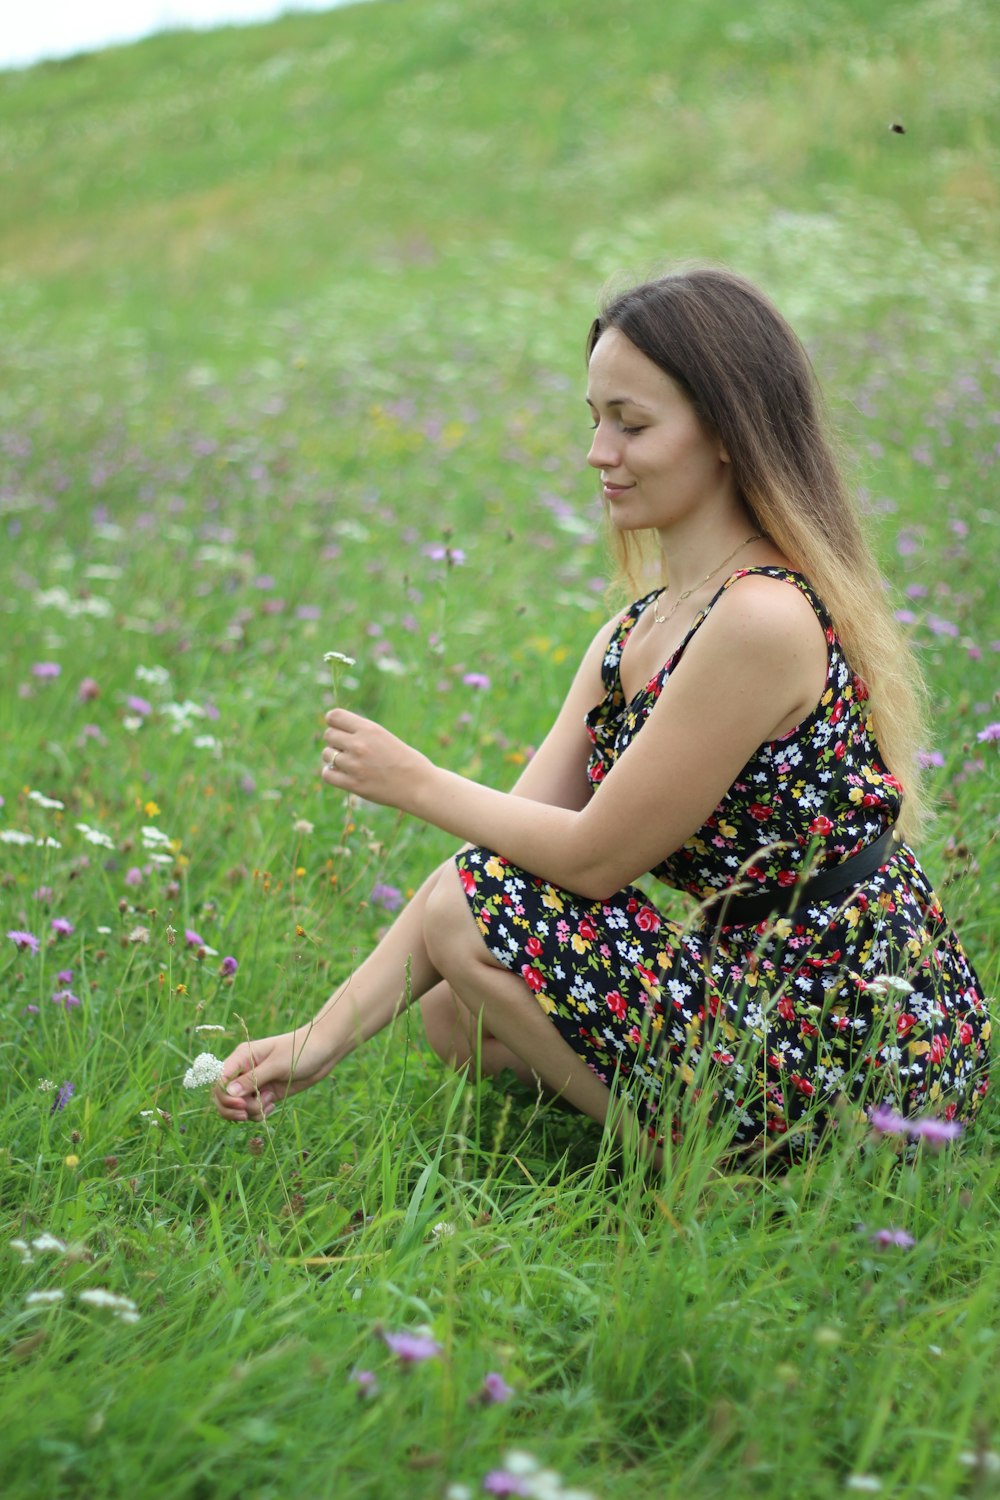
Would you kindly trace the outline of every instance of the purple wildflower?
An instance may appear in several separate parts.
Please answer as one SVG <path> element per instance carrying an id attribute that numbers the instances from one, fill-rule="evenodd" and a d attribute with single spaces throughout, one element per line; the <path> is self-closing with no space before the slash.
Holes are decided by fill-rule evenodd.
<path id="1" fill-rule="evenodd" d="M 75 1093 L 75 1085 L 71 1082 L 67 1081 L 62 1084 L 55 1097 L 51 1106 L 50 1113 L 63 1110 Z"/>
<path id="2" fill-rule="evenodd" d="M 36 955 L 39 950 L 39 939 L 30 932 L 19 930 L 9 930 L 6 935 L 15 945 L 19 951 L 29 951 Z"/>
<path id="3" fill-rule="evenodd" d="M 916 755 L 917 763 L 922 769 L 939 768 L 944 766 L 945 762 L 942 753 L 938 751 L 931 751 L 919 750 Z"/>
<path id="4" fill-rule="evenodd" d="M 50 906 L 54 898 L 54 892 L 52 888 L 42 884 L 34 893 L 33 899 L 43 905 Z"/>
<path id="5" fill-rule="evenodd" d="M 462 679 L 463 684 L 475 690 L 488 690 L 491 685 L 491 679 L 485 674 L 475 672 L 465 673 Z"/>
<path id="6" fill-rule="evenodd" d="M 515 1394 L 514 1388 L 507 1384 L 502 1375 L 496 1372 L 489 1372 L 484 1378 L 482 1386 L 477 1398 L 482 1405 L 500 1404 L 506 1402 Z"/>
<path id="7" fill-rule="evenodd" d="M 230 977 L 236 973 L 239 967 L 238 962 L 234 956 L 225 956 L 222 960 L 219 969 L 220 976 L 224 977 Z"/>
<path id="8" fill-rule="evenodd" d="M 917 618 L 913 611 L 906 609 L 899 609 L 894 612 L 894 616 L 897 622 L 902 625 L 907 626 L 916 624 Z"/>
<path id="9" fill-rule="evenodd" d="M 901 1248 L 912 1248 L 916 1243 L 915 1239 L 903 1229 L 883 1228 L 870 1234 L 869 1238 L 875 1244 L 882 1247 L 894 1246 Z"/>
<path id="10" fill-rule="evenodd" d="M 959 1138 L 964 1127 L 960 1121 L 929 1117 L 909 1122 L 908 1132 L 913 1138 L 926 1140 L 936 1144 Z"/>
<path id="11" fill-rule="evenodd" d="M 39 679 L 47 680 L 57 678 L 61 673 L 61 665 L 53 662 L 40 662 L 33 665 L 31 670 L 33 676 Z"/>
<path id="12" fill-rule="evenodd" d="M 398 1333 L 382 1331 L 380 1335 L 387 1346 L 397 1357 L 402 1365 L 407 1366 L 440 1356 L 443 1351 L 441 1346 L 427 1335 L 405 1331 Z"/>
<path id="13" fill-rule="evenodd" d="M 95 679 L 91 677 L 85 677 L 80 683 L 77 692 L 77 697 L 80 702 L 86 702 L 94 700 L 100 696 L 100 689 L 99 685 Z"/>
<path id="14" fill-rule="evenodd" d="M 995 722 L 988 725 L 982 730 L 977 733 L 977 741 L 981 743 L 986 743 L 1000 740 L 1000 722 Z"/>
<path id="15" fill-rule="evenodd" d="M 385 910 L 391 912 L 398 910 L 404 903 L 404 896 L 399 889 L 389 884 L 377 883 L 373 888 L 369 899 L 373 905 L 380 906 Z"/>
<path id="16" fill-rule="evenodd" d="M 74 926 L 68 919 L 61 917 L 52 918 L 50 925 L 53 932 L 58 936 L 68 936 L 72 934 L 74 930 Z"/>
<path id="17" fill-rule="evenodd" d="M 496 1496 L 526 1496 L 530 1493 L 523 1480 L 518 1476 L 505 1469 L 496 1469 L 488 1472 L 483 1480 L 483 1490 L 488 1494 Z"/>
<path id="18" fill-rule="evenodd" d="M 62 1005 L 66 1010 L 80 1005 L 80 999 L 68 988 L 65 989 L 55 992 L 52 996 L 52 1001 L 57 1004 Z"/>
<path id="19" fill-rule="evenodd" d="M 62 985 L 67 986 L 71 984 L 73 979 L 73 971 L 70 969 L 64 969 L 57 972 L 57 982 Z"/>
<path id="20" fill-rule="evenodd" d="M 200 948 L 205 946 L 204 939 L 192 929 L 185 929 L 185 943 L 190 947 Z"/>
<path id="21" fill-rule="evenodd" d="M 354 1370 L 349 1376 L 349 1380 L 358 1386 L 358 1395 L 362 1398 L 371 1398 L 377 1395 L 379 1390 L 378 1382 L 374 1372 L 367 1370 Z"/>
<path id="22" fill-rule="evenodd" d="M 130 867 L 125 874 L 124 881 L 125 885 L 131 888 L 139 886 L 144 878 L 142 869 L 138 867 Z"/>
<path id="23" fill-rule="evenodd" d="M 126 700 L 126 708 L 131 712 L 141 717 L 145 717 L 151 714 L 153 710 L 149 701 L 137 695 L 130 695 Z"/>

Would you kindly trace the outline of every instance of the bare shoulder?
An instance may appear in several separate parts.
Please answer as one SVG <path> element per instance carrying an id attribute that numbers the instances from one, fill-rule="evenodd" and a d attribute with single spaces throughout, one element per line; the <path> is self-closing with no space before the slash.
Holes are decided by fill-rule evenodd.
<path id="1" fill-rule="evenodd" d="M 706 618 L 701 631 L 708 646 L 750 651 L 754 654 L 782 659 L 801 658 L 804 653 L 825 660 L 827 648 L 825 630 L 809 598 L 793 581 L 755 573 L 739 578 L 726 589 Z"/>

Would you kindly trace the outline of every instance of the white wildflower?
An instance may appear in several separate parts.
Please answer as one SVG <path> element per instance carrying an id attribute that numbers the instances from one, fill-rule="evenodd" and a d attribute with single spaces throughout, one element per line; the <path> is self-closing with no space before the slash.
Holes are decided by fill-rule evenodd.
<path id="1" fill-rule="evenodd" d="M 163 865 L 171 865 L 175 862 L 173 855 L 159 852 L 155 852 L 148 854 L 149 861 L 155 863 Z"/>
<path id="2" fill-rule="evenodd" d="M 192 1065 L 185 1074 L 183 1081 L 184 1087 L 194 1089 L 218 1082 L 222 1075 L 223 1069 L 223 1062 L 208 1051 L 198 1055 Z"/>
<path id="3" fill-rule="evenodd" d="M 60 1289 L 30 1291 L 25 1298 L 25 1306 L 54 1304 L 64 1299 L 65 1292 Z"/>
<path id="4" fill-rule="evenodd" d="M 145 667 L 141 665 L 136 668 L 135 677 L 141 681 L 158 686 L 166 686 L 170 680 L 170 671 L 162 666 Z"/>
<path id="5" fill-rule="evenodd" d="M 34 1258 L 26 1240 L 17 1238 L 10 1241 L 10 1247 L 19 1254 L 20 1258 L 21 1264 L 28 1265 L 34 1263 Z"/>
<path id="6" fill-rule="evenodd" d="M 876 1493 L 881 1491 L 882 1487 L 881 1479 L 873 1475 L 863 1474 L 850 1475 L 846 1482 L 846 1488 L 857 1492 Z"/>
<path id="7" fill-rule="evenodd" d="M 76 823 L 76 829 L 81 832 L 88 843 L 110 849 L 114 848 L 113 840 L 107 835 L 95 829 L 84 823 Z"/>
<path id="8" fill-rule="evenodd" d="M 49 848 L 60 849 L 62 846 L 61 842 L 49 836 L 36 840 L 37 847 L 44 848 Z"/>
<path id="9" fill-rule="evenodd" d="M 112 927 L 105 925 L 97 925 L 96 932 L 100 935 L 107 936 L 112 933 Z"/>
<path id="10" fill-rule="evenodd" d="M 138 925 L 129 932 L 128 941 L 133 944 L 149 944 L 151 935 L 150 929 L 142 925 Z"/>
<path id="11" fill-rule="evenodd" d="M 197 1033 L 215 1032 L 224 1033 L 227 1029 L 224 1025 L 210 1024 L 207 1023 L 198 1025 L 194 1029 Z"/>
<path id="12" fill-rule="evenodd" d="M 123 1321 L 134 1322 L 138 1320 L 138 1312 L 135 1303 L 128 1297 L 116 1294 L 101 1288 L 90 1288 L 77 1293 L 77 1300 L 91 1306 L 108 1309 Z"/>
<path id="13" fill-rule="evenodd" d="M 347 667 L 353 667 L 356 663 L 355 658 L 337 651 L 324 652 L 324 663 L 334 663 L 343 665 Z"/>
<path id="14" fill-rule="evenodd" d="M 39 1252 L 52 1251 L 64 1254 L 67 1248 L 64 1242 L 48 1232 L 44 1232 L 31 1241 L 31 1248 Z"/>
<path id="15" fill-rule="evenodd" d="M 31 790 L 28 795 L 29 799 L 41 807 L 47 809 L 60 810 L 64 810 L 65 804 L 58 800 L 47 797 L 37 790 Z"/>
<path id="16" fill-rule="evenodd" d="M 23 846 L 36 843 L 33 835 L 14 829 L 5 829 L 0 832 L 0 841 L 7 844 Z"/>
<path id="17" fill-rule="evenodd" d="M 914 987 L 910 982 L 900 976 L 888 975 L 881 975 L 869 980 L 867 984 L 868 990 L 883 995 L 893 992 L 905 995 L 914 994 Z"/>
<path id="18" fill-rule="evenodd" d="M 196 736 L 192 742 L 194 748 L 209 750 L 217 753 L 221 753 L 222 747 L 221 742 L 215 737 L 207 734 Z"/>
<path id="19" fill-rule="evenodd" d="M 435 1240 L 441 1240 L 455 1234 L 455 1226 L 445 1221 L 440 1221 L 432 1227 L 431 1233 Z"/>
<path id="20" fill-rule="evenodd" d="M 306 835 L 312 834 L 314 830 L 314 824 L 305 818 L 299 818 L 294 821 L 293 826 L 293 831 L 299 834 Z"/>
<path id="21" fill-rule="evenodd" d="M 39 1092 L 46 1093 L 53 1091 L 56 1086 L 52 1080 L 45 1078 L 41 1078 L 38 1082 L 37 1087 Z"/>
<path id="22" fill-rule="evenodd" d="M 170 836 L 154 826 L 148 825 L 141 828 L 141 836 L 144 847 L 148 849 L 171 844 L 172 840 Z"/>

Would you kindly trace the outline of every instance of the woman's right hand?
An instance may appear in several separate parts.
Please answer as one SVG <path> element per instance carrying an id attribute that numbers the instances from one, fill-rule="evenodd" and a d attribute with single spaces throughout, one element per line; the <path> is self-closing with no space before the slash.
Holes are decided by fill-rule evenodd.
<path id="1" fill-rule="evenodd" d="M 222 1076 L 214 1091 L 216 1107 L 221 1118 L 235 1122 L 258 1121 L 272 1113 L 278 1101 L 311 1086 L 322 1079 L 333 1066 L 328 1043 L 323 1042 L 318 1027 L 312 1025 L 279 1035 L 242 1043 L 224 1060 Z"/>

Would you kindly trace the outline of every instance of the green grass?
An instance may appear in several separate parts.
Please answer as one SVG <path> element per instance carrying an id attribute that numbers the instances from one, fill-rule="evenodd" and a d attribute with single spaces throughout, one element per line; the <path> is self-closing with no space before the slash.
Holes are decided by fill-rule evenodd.
<path id="1" fill-rule="evenodd" d="M 405 1019 L 256 1131 L 227 1128 L 180 1081 L 192 1057 L 307 1016 L 389 919 L 369 897 L 378 881 L 413 890 L 450 842 L 379 808 L 350 808 L 316 781 L 330 648 L 358 658 L 339 695 L 455 769 L 506 786 L 543 732 L 606 605 L 607 561 L 585 451 L 582 344 L 602 284 L 683 258 L 722 260 L 762 283 L 806 337 L 932 690 L 939 815 L 921 853 L 992 995 L 998 978 L 995 745 L 976 738 L 997 713 L 997 23 L 986 4 L 663 5 L 409 0 L 197 36 L 174 36 L 0 77 L 0 672 L 0 827 L 59 845 L 0 843 L 1 930 L 74 925 L 34 957 L 2 939 L 0 1465 L 8 1497 L 441 1497 L 523 1449 L 593 1495 L 834 1497 L 860 1476 L 899 1497 L 996 1494 L 1000 1293 L 996 1106 L 952 1149 L 907 1160 L 847 1126 L 820 1157 L 788 1172 L 724 1168 L 719 1141 L 691 1131 L 655 1184 L 617 1173 L 597 1128 L 449 1077 Z M 404 1372 L 378 1334 L 427 1325 L 443 1353 Z M 68 1245 L 25 1263 L 5 1242 L 46 1232 Z M 96 1286 L 133 1300 L 136 1323 L 77 1298 Z M 503 1405 L 475 1401 L 490 1370 L 516 1390 Z M 915 1246 L 876 1248 L 872 1231 L 905 1228 Z M 52 1004 L 67 968 L 79 1006 Z M 366 1399 L 350 1375 L 368 1368 L 381 1389 Z M 426 554 L 443 543 L 465 554 L 453 567 Z M 61 1110 L 39 1080 L 76 1090 Z M 63 1290 L 59 1303 L 27 1305 L 31 1290 Z M 488 693 L 462 686 L 470 670 L 492 678 Z M 197 959 L 187 927 L 219 955 Z M 130 725 L 130 694 L 152 709 Z M 152 823 L 171 843 L 143 847 Z"/>

